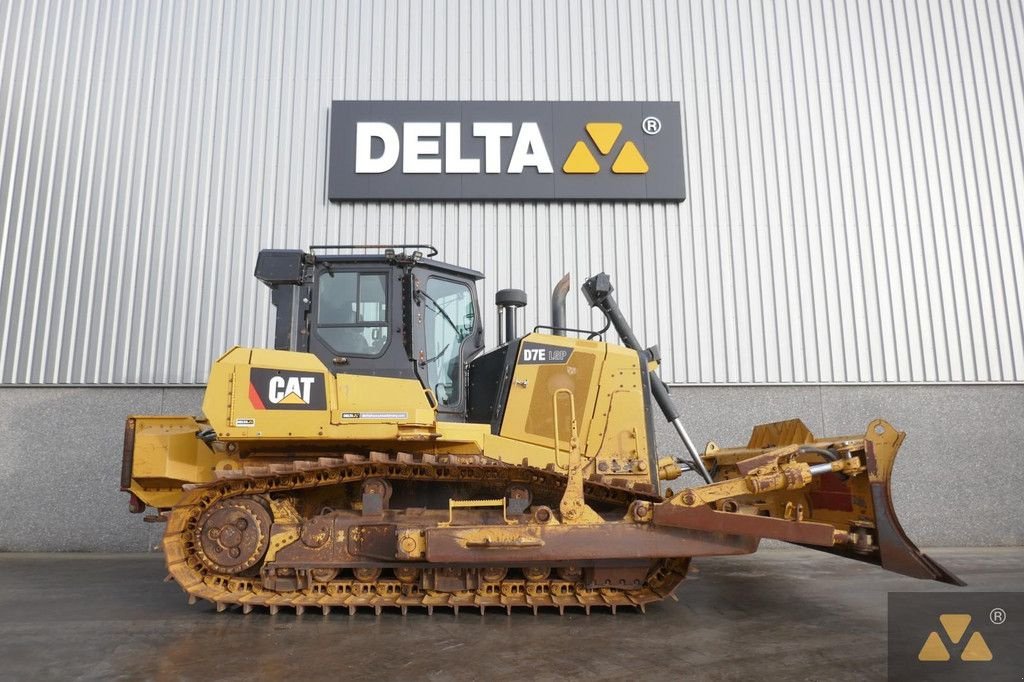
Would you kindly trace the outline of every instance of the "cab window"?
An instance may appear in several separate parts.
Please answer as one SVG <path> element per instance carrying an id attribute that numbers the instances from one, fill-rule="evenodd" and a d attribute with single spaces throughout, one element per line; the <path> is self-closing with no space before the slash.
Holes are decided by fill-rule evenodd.
<path id="1" fill-rule="evenodd" d="M 426 364 L 428 387 L 432 389 L 439 403 L 445 406 L 454 406 L 459 404 L 462 398 L 462 381 L 460 351 L 463 340 L 471 334 L 475 327 L 475 315 L 471 290 L 464 284 L 437 277 L 429 277 L 423 290 L 425 313 L 424 320 L 427 360 Z"/>
<path id="2" fill-rule="evenodd" d="M 327 270 L 320 274 L 318 291 L 317 334 L 336 352 L 342 354 L 373 356 L 379 355 L 387 345 L 389 329 L 387 311 L 387 278 L 385 273 L 371 273 L 344 271 L 336 272 Z"/>

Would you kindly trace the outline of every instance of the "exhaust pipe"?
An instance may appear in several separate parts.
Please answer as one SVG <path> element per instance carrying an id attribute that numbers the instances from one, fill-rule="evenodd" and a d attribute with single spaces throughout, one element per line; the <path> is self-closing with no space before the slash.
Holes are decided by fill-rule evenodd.
<path id="1" fill-rule="evenodd" d="M 570 276 L 567 272 L 558 282 L 553 289 L 551 297 L 551 318 L 552 334 L 560 336 L 565 336 L 566 321 L 566 301 L 568 293 L 570 289 Z"/>

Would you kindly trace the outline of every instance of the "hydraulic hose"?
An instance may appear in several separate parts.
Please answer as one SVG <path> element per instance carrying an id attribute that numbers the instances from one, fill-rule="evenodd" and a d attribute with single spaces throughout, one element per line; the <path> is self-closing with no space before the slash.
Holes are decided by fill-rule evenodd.
<path id="1" fill-rule="evenodd" d="M 839 459 L 838 455 L 834 452 L 830 450 L 813 446 L 801 446 L 798 452 L 803 452 L 817 454 L 823 457 L 830 462 L 835 461 Z"/>

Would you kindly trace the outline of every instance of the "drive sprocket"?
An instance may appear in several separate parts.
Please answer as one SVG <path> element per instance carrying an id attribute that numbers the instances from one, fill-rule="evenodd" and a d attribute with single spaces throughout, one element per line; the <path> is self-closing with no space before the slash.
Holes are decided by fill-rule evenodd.
<path id="1" fill-rule="evenodd" d="M 266 554 L 269 545 L 272 516 L 265 504 L 256 497 L 242 496 L 218 501 L 203 513 L 197 524 L 197 534 L 196 553 L 205 566 L 212 571 L 230 575 L 238 575 L 257 565 Z"/>

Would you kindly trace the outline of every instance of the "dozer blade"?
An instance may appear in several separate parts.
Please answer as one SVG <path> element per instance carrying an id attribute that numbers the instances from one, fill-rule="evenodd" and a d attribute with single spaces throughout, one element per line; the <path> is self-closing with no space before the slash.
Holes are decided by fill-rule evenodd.
<path id="1" fill-rule="evenodd" d="M 746 448 L 720 449 L 711 444 L 702 456 L 715 481 L 709 485 L 683 490 L 655 508 L 654 524 L 777 539 L 867 562 L 904 575 L 959 585 L 966 584 L 918 549 L 902 529 L 892 503 L 890 481 L 894 460 L 905 435 L 880 418 L 872 422 L 863 436 L 816 439 L 799 419 L 756 426 Z"/>

